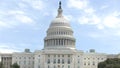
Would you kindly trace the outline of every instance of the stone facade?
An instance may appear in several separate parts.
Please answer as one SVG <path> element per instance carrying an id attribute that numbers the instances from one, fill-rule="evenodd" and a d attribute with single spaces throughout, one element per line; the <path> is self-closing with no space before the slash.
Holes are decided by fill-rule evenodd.
<path id="1" fill-rule="evenodd" d="M 1 54 L 0 52 L 0 62 L 2 62 L 4 66 L 4 68 L 10 68 L 10 67 L 12 63 L 12 54 Z"/>

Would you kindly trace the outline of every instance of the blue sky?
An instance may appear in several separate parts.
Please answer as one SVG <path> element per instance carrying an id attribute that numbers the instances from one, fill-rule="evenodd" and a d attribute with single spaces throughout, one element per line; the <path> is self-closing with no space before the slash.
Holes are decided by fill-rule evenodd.
<path id="1" fill-rule="evenodd" d="M 76 47 L 78 50 L 82 50 L 85 52 L 89 51 L 89 49 L 95 49 L 97 53 L 98 52 L 102 53 L 115 54 L 120 53 L 120 6 L 120 0 L 61 0 L 62 2 L 62 6 L 64 17 L 69 20 L 72 27 L 74 31 L 74 35 L 76 39 Z M 7 53 L 16 52 L 20 52 L 24 51 L 25 48 L 27 48 L 31 49 L 32 52 L 36 50 L 40 50 L 43 49 L 44 45 L 44 41 L 43 40 L 46 35 L 46 31 L 48 28 L 52 20 L 56 17 L 57 13 L 58 5 L 59 0 L 0 0 L 0 52 Z"/>

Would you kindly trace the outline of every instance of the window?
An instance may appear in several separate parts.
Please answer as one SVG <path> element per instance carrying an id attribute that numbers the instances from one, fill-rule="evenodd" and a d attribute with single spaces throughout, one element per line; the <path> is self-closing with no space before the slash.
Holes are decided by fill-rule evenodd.
<path id="1" fill-rule="evenodd" d="M 29 60 L 28 65 L 30 65 L 30 61 Z"/>
<path id="2" fill-rule="evenodd" d="M 62 59 L 62 64 L 64 64 L 64 59 Z"/>
<path id="3" fill-rule="evenodd" d="M 56 55 L 53 56 L 56 57 Z"/>
<path id="4" fill-rule="evenodd" d="M 86 65 L 86 62 L 84 62 L 84 65 Z"/>
<path id="5" fill-rule="evenodd" d="M 64 68 L 64 65 L 62 65 L 62 68 Z"/>
<path id="6" fill-rule="evenodd" d="M 80 63 L 79 59 L 78 62 L 79 63 Z"/>
<path id="7" fill-rule="evenodd" d="M 68 68 L 70 68 L 70 65 L 68 65 Z"/>
<path id="8" fill-rule="evenodd" d="M 40 59 L 38 59 L 39 64 L 40 63 Z"/>
<path id="9" fill-rule="evenodd" d="M 64 55 L 61 56 L 64 57 Z"/>
<path id="10" fill-rule="evenodd" d="M 70 59 L 68 59 L 68 64 L 70 64 Z"/>
<path id="11" fill-rule="evenodd" d="M 49 58 L 47 63 L 49 64 L 50 63 L 50 59 Z"/>
<path id="12" fill-rule="evenodd" d="M 19 63 L 20 64 L 21 64 L 20 60 Z"/>
<path id="13" fill-rule="evenodd" d="M 88 62 L 88 65 L 90 65 L 90 62 Z"/>
<path id="14" fill-rule="evenodd" d="M 56 63 L 56 59 L 54 59 L 54 65 Z"/>
<path id="15" fill-rule="evenodd" d="M 26 59 L 26 57 L 23 58 Z"/>
<path id="16" fill-rule="evenodd" d="M 34 65 L 34 60 L 33 63 Z"/>
<path id="17" fill-rule="evenodd" d="M 95 62 L 93 62 L 93 65 L 95 65 Z"/>
<path id="18" fill-rule="evenodd" d="M 49 68 L 50 68 L 49 64 L 48 67 Z"/>
<path id="19" fill-rule="evenodd" d="M 58 65 L 60 63 L 60 59 L 58 59 Z"/>
<path id="20" fill-rule="evenodd" d="M 60 55 L 57 56 L 60 57 Z"/>
<path id="21" fill-rule="evenodd" d="M 24 64 L 26 64 L 26 61 L 24 61 Z"/>
<path id="22" fill-rule="evenodd" d="M 70 57 L 70 55 L 67 56 Z"/>
<path id="23" fill-rule="evenodd" d="M 47 56 L 50 57 L 50 55 Z"/>
<path id="24" fill-rule="evenodd" d="M 38 65 L 38 68 L 40 68 L 40 65 Z"/>
<path id="25" fill-rule="evenodd" d="M 55 64 L 54 67 L 55 68 L 56 68 Z"/>
<path id="26" fill-rule="evenodd" d="M 21 59 L 21 57 L 18 58 Z"/>
<path id="27" fill-rule="evenodd" d="M 63 45 L 63 39 L 61 39 L 61 45 Z"/>

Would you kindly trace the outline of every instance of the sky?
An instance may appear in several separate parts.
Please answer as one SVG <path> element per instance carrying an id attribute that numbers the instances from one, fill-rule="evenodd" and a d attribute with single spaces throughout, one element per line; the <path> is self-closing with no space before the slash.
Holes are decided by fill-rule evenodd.
<path id="1" fill-rule="evenodd" d="M 84 52 L 88 52 L 90 48 L 91 49 L 95 49 L 97 51 L 95 52 L 111 54 L 116 54 L 120 53 L 120 6 L 120 0 L 61 0 L 62 4 L 63 14 L 65 18 L 69 21 L 74 32 L 74 36 L 76 39 L 76 49 L 79 50 L 83 50 Z M 47 29 L 48 29 L 51 22 L 57 15 L 58 4 L 59 0 L 0 0 L 0 53 L 7 53 L 18 52 L 22 52 L 27 48 L 31 50 L 33 52 L 36 50 L 40 50 L 44 48 L 44 41 L 43 39 L 45 38 Z"/>

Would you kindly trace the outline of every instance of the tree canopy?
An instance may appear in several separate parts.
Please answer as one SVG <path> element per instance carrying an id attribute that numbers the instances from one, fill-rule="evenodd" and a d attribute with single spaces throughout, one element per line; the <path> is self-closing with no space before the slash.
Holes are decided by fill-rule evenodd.
<path id="1" fill-rule="evenodd" d="M 0 62 L 0 68 L 3 68 L 3 64 L 4 63 Z"/>
<path id="2" fill-rule="evenodd" d="M 20 68 L 20 66 L 16 63 L 15 63 L 11 65 L 11 68 Z"/>
<path id="3" fill-rule="evenodd" d="M 101 61 L 98 65 L 98 68 L 120 68 L 120 59 L 118 58 L 115 58 L 111 59 L 107 59 L 106 61 L 102 62 Z"/>
<path id="4" fill-rule="evenodd" d="M 4 68 L 2 61 L 1 63 L 0 61 L 0 68 Z"/>

